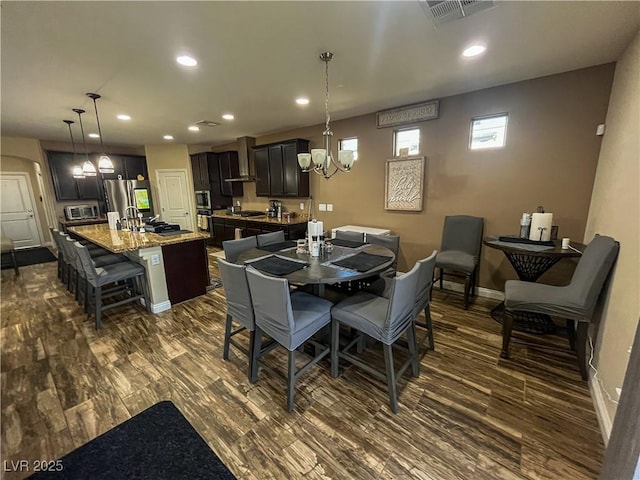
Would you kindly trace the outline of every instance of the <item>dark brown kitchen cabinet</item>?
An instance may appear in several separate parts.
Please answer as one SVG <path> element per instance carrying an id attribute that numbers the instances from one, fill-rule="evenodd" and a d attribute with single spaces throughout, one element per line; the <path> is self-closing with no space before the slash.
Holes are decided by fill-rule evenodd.
<path id="1" fill-rule="evenodd" d="M 309 144 L 308 140 L 300 139 L 295 139 L 282 142 L 254 147 L 254 158 L 256 170 L 256 196 L 286 197 L 309 197 L 309 181 L 308 172 L 302 172 L 297 161 L 297 154 L 308 152 Z"/>
<path id="2" fill-rule="evenodd" d="M 78 155 L 74 157 L 73 153 L 53 151 L 47 151 L 47 156 L 53 182 L 56 199 L 60 201 L 73 200 L 97 200 L 100 198 L 98 185 L 98 177 L 88 177 L 77 179 L 73 177 L 73 168 L 76 164 L 81 166 L 84 160 L 84 155 Z"/>
<path id="3" fill-rule="evenodd" d="M 221 188 L 221 194 L 224 196 L 234 196 L 238 197 L 243 195 L 243 184 L 240 182 L 226 182 L 226 179 L 233 178 L 237 178 L 241 175 L 239 171 L 238 152 L 236 151 L 230 151 L 226 152 L 216 153 L 219 170 L 219 176 Z"/>
<path id="4" fill-rule="evenodd" d="M 208 159 L 208 153 L 197 154 L 191 155 L 191 162 L 194 187 L 195 191 L 206 190 L 210 190 Z"/>
<path id="5" fill-rule="evenodd" d="M 114 166 L 114 172 L 102 174 L 103 179 L 114 179 L 137 180 L 139 175 L 143 177 L 144 180 L 149 180 L 146 160 L 146 156 L 113 154 L 109 154 L 110 157 Z M 93 155 L 92 159 L 97 166 L 98 164 L 99 155 Z"/>

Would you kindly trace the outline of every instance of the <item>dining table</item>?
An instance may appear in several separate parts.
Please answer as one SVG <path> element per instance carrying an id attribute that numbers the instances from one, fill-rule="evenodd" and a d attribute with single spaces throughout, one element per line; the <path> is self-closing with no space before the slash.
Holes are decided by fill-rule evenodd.
<path id="1" fill-rule="evenodd" d="M 483 242 L 485 246 L 502 251 L 513 267 L 520 281 L 535 282 L 546 272 L 563 258 L 579 257 L 587 246 L 577 242 L 570 242 L 569 248 L 562 248 L 560 239 L 546 242 L 534 242 L 527 239 L 513 236 L 489 236 L 484 238 Z M 558 328 L 548 315 L 528 312 L 511 313 L 514 317 L 514 329 L 529 333 L 542 334 L 556 333 Z M 495 320 L 503 324 L 503 315 L 507 314 L 503 301 L 491 310 L 491 316 Z"/>

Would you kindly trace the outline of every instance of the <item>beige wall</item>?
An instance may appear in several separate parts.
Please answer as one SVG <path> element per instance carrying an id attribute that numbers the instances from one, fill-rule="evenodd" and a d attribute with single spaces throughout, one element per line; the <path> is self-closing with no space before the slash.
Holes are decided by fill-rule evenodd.
<path id="1" fill-rule="evenodd" d="M 640 167 L 640 135 L 640 32 L 629 46 L 617 64 L 606 120 L 606 130 L 600 155 L 584 238 L 586 242 L 597 233 L 611 236 L 620 242 L 621 248 L 608 293 L 600 323 L 595 358 L 603 388 L 616 399 L 615 388 L 621 387 L 629 358 L 628 349 L 632 343 L 640 315 Z M 616 405 L 604 396 L 610 418 L 615 417 Z"/>
<path id="2" fill-rule="evenodd" d="M 416 124 L 421 130 L 421 150 L 427 161 L 423 211 L 414 213 L 384 211 L 384 176 L 386 161 L 392 157 L 393 128 L 377 129 L 375 113 L 332 123 L 335 139 L 358 136 L 360 158 L 350 174 L 339 173 L 328 181 L 311 173 L 311 189 L 314 203 L 333 203 L 335 212 L 314 212 L 327 228 L 350 224 L 389 228 L 401 237 L 400 269 L 405 269 L 440 245 L 444 216 L 452 214 L 469 214 L 486 218 L 485 233 L 491 235 L 518 233 L 521 213 L 535 211 L 536 206 L 541 205 L 554 214 L 554 223 L 559 225 L 560 235 L 583 239 L 601 140 L 595 133 L 597 124 L 604 123 L 614 68 L 613 63 L 590 68 L 487 89 L 441 99 L 439 119 Z M 468 151 L 469 125 L 473 117 L 502 112 L 509 113 L 507 144 L 503 150 Z M 515 274 L 501 252 L 484 248 L 480 270 L 480 285 L 501 290 L 506 279 L 515 278 Z M 257 145 L 297 137 L 310 139 L 312 147 L 320 146 L 322 125 L 257 138 Z M 268 200 L 255 196 L 255 183 L 244 183 L 243 208 L 264 208 Z M 542 280 L 554 283 L 563 271 L 572 268 L 570 261 L 568 265 L 558 265 Z M 298 210 L 301 199 L 285 200 L 285 209 Z"/>
<path id="3" fill-rule="evenodd" d="M 152 145 L 145 145 L 145 152 L 151 185 L 154 205 L 157 214 L 161 213 L 160 198 L 158 188 L 158 182 L 157 171 L 163 169 L 184 169 L 187 173 L 187 187 L 190 200 L 190 215 L 192 216 L 193 228 L 196 229 L 195 220 L 195 195 L 193 183 L 193 177 L 188 147 L 184 144 L 156 144 Z"/>

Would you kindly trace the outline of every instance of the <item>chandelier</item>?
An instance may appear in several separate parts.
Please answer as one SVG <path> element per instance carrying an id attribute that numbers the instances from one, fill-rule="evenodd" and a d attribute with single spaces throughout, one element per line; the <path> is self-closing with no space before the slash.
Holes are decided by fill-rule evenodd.
<path id="1" fill-rule="evenodd" d="M 74 164 L 77 160 L 75 144 L 72 132 L 71 125 L 76 122 L 70 120 L 62 120 L 68 127 L 72 145 Z M 75 164 L 72 169 L 73 178 L 79 179 L 85 177 L 83 170 L 81 166 L 77 164 Z"/>
<path id="2" fill-rule="evenodd" d="M 98 169 L 100 173 L 114 173 L 114 166 L 112 161 L 109 156 L 105 152 L 103 142 L 96 101 L 98 99 L 102 97 L 98 94 L 94 93 L 86 93 L 86 97 L 87 96 L 93 100 L 96 117 L 98 132 L 100 138 L 101 148 L 102 153 L 100 155 L 98 161 Z"/>
<path id="3" fill-rule="evenodd" d="M 74 112 L 78 114 L 82 137 L 85 154 L 85 160 L 82 167 L 82 172 L 85 177 L 96 177 L 97 173 L 96 169 L 92 162 L 89 159 L 87 151 L 86 143 L 83 126 L 81 115 L 86 111 L 82 109 L 73 109 Z M 74 178 L 79 178 L 78 176 Z"/>
<path id="4" fill-rule="evenodd" d="M 329 63 L 333 57 L 333 52 L 325 52 L 320 54 L 320 58 L 325 64 L 325 114 L 326 116 L 325 129 L 323 133 L 323 148 L 315 149 L 311 149 L 311 153 L 302 153 L 298 154 L 298 162 L 303 172 L 313 171 L 327 179 L 331 178 L 337 171 L 349 172 L 354 162 L 354 152 L 350 150 L 342 150 L 338 151 L 337 162 L 331 151 L 331 144 L 333 133 L 330 128 L 329 97 Z M 332 172 L 328 171 L 333 168 Z"/>

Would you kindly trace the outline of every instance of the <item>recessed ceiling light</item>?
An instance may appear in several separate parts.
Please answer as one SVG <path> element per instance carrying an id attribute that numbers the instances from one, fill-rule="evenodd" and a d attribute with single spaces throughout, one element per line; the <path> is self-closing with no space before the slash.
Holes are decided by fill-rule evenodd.
<path id="1" fill-rule="evenodd" d="M 88 137 L 93 138 L 99 138 L 99 135 L 96 133 L 90 133 L 89 132 Z"/>
<path id="2" fill-rule="evenodd" d="M 309 99 L 304 97 L 301 97 L 296 99 L 296 103 L 300 105 L 305 105 L 309 104 Z"/>
<path id="3" fill-rule="evenodd" d="M 129 115 L 125 114 L 121 114 L 117 115 L 117 117 L 119 120 L 127 121 L 132 119 L 131 118 Z"/>
<path id="4" fill-rule="evenodd" d="M 166 140 L 172 140 L 175 138 L 171 135 L 165 135 L 162 137 Z"/>
<path id="5" fill-rule="evenodd" d="M 199 132 L 200 130 L 201 129 L 197 126 L 193 125 L 188 127 L 188 130 L 194 132 Z"/>
<path id="6" fill-rule="evenodd" d="M 463 56 L 467 57 L 471 57 L 479 55 L 485 52 L 486 48 L 485 46 L 479 45 L 474 45 L 467 48 L 463 51 Z"/>
<path id="7" fill-rule="evenodd" d="M 234 118 L 235 118 L 233 114 L 223 114 L 222 117 L 223 119 L 228 120 L 234 120 Z"/>
<path id="8" fill-rule="evenodd" d="M 197 65 L 197 60 L 189 56 L 184 55 L 186 56 L 180 56 L 176 58 L 176 61 L 181 65 L 185 66 L 192 67 Z"/>

